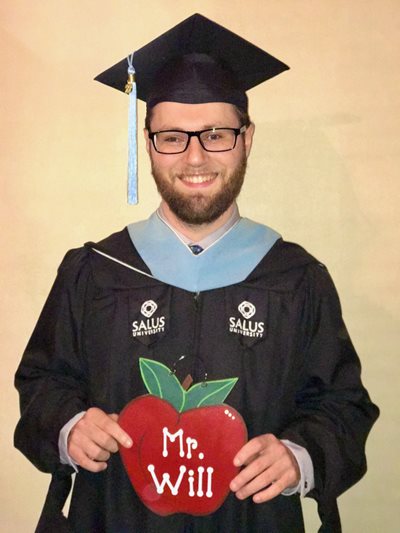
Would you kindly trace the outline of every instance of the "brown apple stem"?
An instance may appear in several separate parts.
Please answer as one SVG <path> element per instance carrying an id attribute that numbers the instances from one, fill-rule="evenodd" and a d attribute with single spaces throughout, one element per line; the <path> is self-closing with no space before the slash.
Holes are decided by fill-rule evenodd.
<path id="1" fill-rule="evenodd" d="M 192 384 L 193 383 L 193 379 L 191 375 L 189 373 L 185 378 L 182 383 L 182 386 L 185 391 L 187 391 Z"/>

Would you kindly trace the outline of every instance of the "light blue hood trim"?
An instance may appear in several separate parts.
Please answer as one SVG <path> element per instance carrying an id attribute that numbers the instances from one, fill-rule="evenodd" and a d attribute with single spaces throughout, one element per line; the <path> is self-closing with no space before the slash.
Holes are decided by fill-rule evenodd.
<path id="1" fill-rule="evenodd" d="M 128 231 L 134 245 L 155 278 L 168 284 L 193 292 L 215 289 L 244 281 L 280 237 L 278 233 L 268 227 L 243 217 L 219 239 L 199 255 L 193 255 L 187 245 L 180 240 L 173 230 L 154 213 L 148 220 L 138 222 L 128 225 Z"/>

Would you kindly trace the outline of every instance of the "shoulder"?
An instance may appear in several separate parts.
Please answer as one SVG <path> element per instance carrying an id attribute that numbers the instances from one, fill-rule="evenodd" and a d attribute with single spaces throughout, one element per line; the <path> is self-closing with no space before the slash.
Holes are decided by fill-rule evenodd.
<path id="1" fill-rule="evenodd" d="M 110 252 L 117 252 L 124 248 L 133 246 L 126 227 L 121 230 L 113 233 L 105 238 L 104 238 L 96 243 L 96 246 L 100 248 L 106 249 Z M 86 246 L 94 243 L 86 243 L 85 247 Z"/>
<path id="2" fill-rule="evenodd" d="M 96 243 L 90 241 L 79 247 L 67 251 L 58 269 L 58 274 L 65 278 L 75 277 L 89 272 L 92 266 L 93 247 L 106 250 L 111 254 L 119 252 L 120 256 L 122 252 L 127 250 L 131 251 L 132 247 L 126 227 L 120 231 L 114 233 Z"/>
<path id="3" fill-rule="evenodd" d="M 276 287 L 289 290 L 297 288 L 300 286 L 310 289 L 325 292 L 334 289 L 333 283 L 327 268 L 320 260 L 315 257 L 304 248 L 298 244 L 286 241 L 280 237 L 275 243 L 270 250 L 252 273 L 251 278 L 263 279 L 268 280 L 268 285 L 272 284 Z"/>
<path id="4" fill-rule="evenodd" d="M 319 265 L 323 268 L 326 268 L 319 261 L 302 247 L 300 245 L 286 241 L 281 238 L 279 238 L 264 257 L 258 267 L 261 270 L 270 275 L 275 274 L 281 274 L 292 271 L 303 270 L 312 265 Z"/>
<path id="5" fill-rule="evenodd" d="M 302 272 L 302 280 L 304 285 L 311 295 L 318 300 L 328 297 L 338 301 L 338 294 L 333 280 L 326 264 L 313 256 L 301 246 L 293 242 L 282 241 L 280 246 L 277 249 L 277 255 L 281 255 L 281 262 L 285 265 L 287 270 L 296 269 Z"/>

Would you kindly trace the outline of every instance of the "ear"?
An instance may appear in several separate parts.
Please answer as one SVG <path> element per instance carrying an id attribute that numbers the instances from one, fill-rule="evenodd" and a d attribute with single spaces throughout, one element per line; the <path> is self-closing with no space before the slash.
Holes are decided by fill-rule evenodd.
<path id="1" fill-rule="evenodd" d="M 150 147 L 151 141 L 148 135 L 148 131 L 147 128 L 144 128 L 143 133 L 144 131 L 144 136 L 145 140 L 147 153 L 150 154 L 150 150 L 151 146 Z"/>
<path id="2" fill-rule="evenodd" d="M 255 126 L 253 122 L 251 122 L 249 126 L 247 128 L 244 135 L 245 136 L 244 140 L 245 144 L 246 157 L 249 157 L 252 145 L 253 137 L 255 130 Z"/>

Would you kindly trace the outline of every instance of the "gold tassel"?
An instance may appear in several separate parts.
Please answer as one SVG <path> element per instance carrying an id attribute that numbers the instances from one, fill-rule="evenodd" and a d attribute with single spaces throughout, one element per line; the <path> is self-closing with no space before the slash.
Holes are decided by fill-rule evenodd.
<path id="1" fill-rule="evenodd" d="M 125 86 L 125 94 L 129 94 L 131 93 L 133 89 L 133 85 L 135 82 L 134 73 L 129 73 L 127 82 Z"/>

